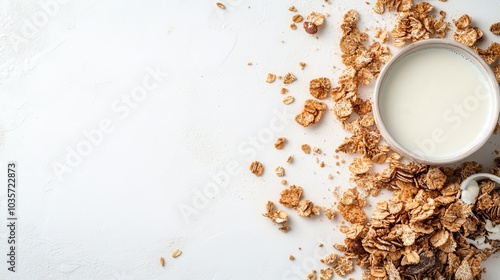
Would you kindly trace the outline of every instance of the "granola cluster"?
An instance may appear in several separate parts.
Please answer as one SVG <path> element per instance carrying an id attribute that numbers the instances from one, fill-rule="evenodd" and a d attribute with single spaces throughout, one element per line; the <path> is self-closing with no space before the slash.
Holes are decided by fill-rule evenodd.
<path id="1" fill-rule="evenodd" d="M 473 46 L 476 42 L 482 40 L 484 34 L 482 30 L 477 27 L 473 27 L 469 24 L 471 24 L 472 18 L 466 14 L 454 21 L 455 27 L 456 25 L 456 30 L 453 36 L 454 40 L 469 47 Z"/>
<path id="2" fill-rule="evenodd" d="M 286 232 L 290 229 L 286 224 L 288 220 L 288 213 L 280 209 L 276 210 L 274 206 L 274 202 L 268 201 L 266 205 L 266 212 L 262 215 L 272 220 L 276 224 L 280 225 L 279 230 Z"/>
<path id="3" fill-rule="evenodd" d="M 290 208 L 294 208 L 299 216 L 309 217 L 319 215 L 320 211 L 320 207 L 318 205 L 314 205 L 310 200 L 301 200 L 303 191 L 300 186 L 291 185 L 289 188 L 285 189 L 281 192 L 281 197 L 279 202 L 286 207 Z"/>
<path id="4" fill-rule="evenodd" d="M 401 11 L 398 15 L 396 26 L 391 32 L 394 46 L 403 46 L 410 40 L 413 42 L 428 39 L 434 36 L 437 38 L 444 38 L 448 30 L 448 25 L 444 20 L 446 13 L 441 10 L 439 19 L 435 19 L 431 13 L 434 7 L 427 2 L 421 2 L 414 6 L 412 5 L 411 1 L 402 1 L 407 3 L 403 6 L 399 6 L 405 8 L 405 11 Z"/>
<path id="5" fill-rule="evenodd" d="M 320 120 L 322 116 L 324 111 L 327 109 L 327 105 L 323 102 L 312 99 L 308 99 L 310 100 L 306 100 L 302 112 L 298 114 L 295 118 L 296 122 L 305 127 L 309 126 L 316 123 Z"/>

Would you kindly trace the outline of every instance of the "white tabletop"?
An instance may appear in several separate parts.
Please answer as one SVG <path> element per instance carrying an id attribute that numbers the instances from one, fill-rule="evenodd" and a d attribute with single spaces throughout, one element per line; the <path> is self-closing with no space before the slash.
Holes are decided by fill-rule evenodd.
<path id="1" fill-rule="evenodd" d="M 348 165 L 353 157 L 341 154 L 346 163 L 337 166 L 334 151 L 346 134 L 331 112 L 327 112 L 318 125 L 304 129 L 292 120 L 308 97 L 308 84 L 311 79 L 324 76 L 331 78 L 334 86 L 342 68 L 339 49 L 340 23 L 344 13 L 354 7 L 361 15 L 360 28 L 373 36 L 377 26 L 392 30 L 394 17 L 392 13 L 376 15 L 365 1 L 266 1 L 226 0 L 226 10 L 217 9 L 214 1 L 108 1 L 34 0 L 30 1 L 1 1 L 0 11 L 0 220 L 6 224 L 7 206 L 6 175 L 8 162 L 17 161 L 17 272 L 10 273 L 4 260 L 0 266 L 0 279 L 303 279 L 313 269 L 325 268 L 318 259 L 335 250 L 330 245 L 345 238 L 339 231 L 340 219 L 329 221 L 324 216 L 308 219 L 290 213 L 292 231 L 281 233 L 272 222 L 261 215 L 268 200 L 277 202 L 282 185 L 273 170 L 277 165 L 285 166 L 288 183 L 303 186 L 305 197 L 322 206 L 330 206 L 335 186 L 350 187 Z M 447 12 L 447 22 L 465 13 L 472 16 L 474 25 L 485 31 L 484 48 L 493 40 L 500 40 L 488 31 L 491 23 L 500 21 L 500 3 L 495 0 L 483 0 L 470 4 L 465 1 L 429 2 Z M 317 38 L 305 33 L 300 26 L 295 32 L 289 28 L 293 14 L 287 8 L 294 4 L 303 16 L 313 11 L 331 14 Z M 287 87 L 296 100 L 289 106 L 282 105 L 281 81 L 269 84 L 264 81 L 269 72 L 279 75 L 291 72 L 299 79 Z M 495 149 L 499 149 L 500 135 L 496 135 L 474 158 L 491 167 Z M 305 155 L 299 148 L 304 143 L 321 148 L 324 154 L 318 158 L 327 165 L 322 169 L 312 155 Z M 486 279 L 495 279 L 500 270 L 496 255 L 486 263 Z M 258 178 L 247 170 L 253 160 L 260 160 L 265 165 L 265 174 Z M 8 231 L 3 223 L 0 227 L 0 252 L 6 259 Z M 276 150 L 273 144 L 277 136 L 289 139 L 284 150 Z M 184 252 L 174 260 L 169 253 L 178 248 Z M 286 163 L 287 155 L 295 155 L 293 164 Z M 165 268 L 159 265 L 159 256 L 165 257 Z M 356 267 L 355 279 L 360 279 L 361 269 Z M 299 66 L 301 60 L 307 64 L 303 71 Z M 383 196 L 369 199 L 372 204 Z M 370 93 L 371 85 L 361 90 Z M 330 108 L 334 101 L 326 100 Z"/>

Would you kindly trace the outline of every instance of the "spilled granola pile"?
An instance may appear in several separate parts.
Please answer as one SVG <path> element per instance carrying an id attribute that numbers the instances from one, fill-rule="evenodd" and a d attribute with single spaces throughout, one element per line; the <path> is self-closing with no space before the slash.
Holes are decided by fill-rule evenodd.
<path id="1" fill-rule="evenodd" d="M 394 28 L 389 32 L 377 26 L 375 36 L 378 40 L 368 45 L 368 34 L 358 28 L 359 14 L 354 9 L 345 13 L 341 26 L 342 36 L 339 43 L 344 68 L 335 86 L 326 76 L 311 80 L 309 84 L 309 93 L 314 99 L 306 100 L 301 113 L 296 114 L 295 121 L 303 127 L 315 126 L 328 112 L 328 105 L 322 100 L 330 96 L 335 101 L 331 110 L 344 129 L 352 134 L 336 147 L 336 152 L 356 155 L 349 168 L 354 186 L 341 194 L 336 194 L 336 208 L 322 207 L 302 198 L 303 190 L 300 186 L 292 185 L 281 191 L 279 202 L 283 207 L 295 211 L 298 216 L 311 217 L 323 214 L 330 220 L 340 215 L 345 222 L 338 228 L 345 236 L 344 243 L 332 245 L 339 252 L 328 254 L 319 261 L 328 267 L 319 271 L 319 279 L 332 279 L 334 273 L 342 277 L 352 273 L 356 264 L 364 269 L 363 279 L 454 279 L 459 280 L 480 279 L 484 271 L 480 265 L 500 248 L 500 242 L 493 237 L 492 231 L 500 221 L 500 192 L 495 189 L 495 183 L 488 180 L 481 181 L 476 204 L 468 204 L 460 199 L 460 183 L 466 178 L 483 170 L 482 166 L 474 162 L 468 162 L 457 168 L 429 166 L 408 161 L 385 144 L 375 124 L 370 100 L 361 98 L 359 91 L 360 87 L 370 84 L 378 77 L 381 68 L 392 56 L 389 48 L 385 43 L 389 41 L 389 33 L 395 48 L 408 43 L 433 38 L 444 38 L 451 28 L 455 27 L 454 40 L 473 49 L 491 66 L 500 84 L 500 65 L 493 66 L 500 57 L 500 44 L 494 42 L 484 51 L 475 45 L 485 37 L 483 31 L 474 25 L 470 15 L 463 15 L 451 23 L 445 21 L 446 13 L 442 11 L 437 12 L 431 4 L 424 2 L 414 4 L 412 0 L 377 0 L 373 7 L 375 13 L 382 14 L 387 11 L 397 13 Z M 278 225 L 279 230 L 286 232 L 290 230 L 288 213 L 283 209 L 276 209 L 273 202 L 268 201 L 264 215 Z M 325 25 L 325 17 L 313 11 L 303 24 L 307 33 L 316 34 L 317 27 Z M 368 196 L 377 196 L 383 189 L 391 191 L 391 198 L 376 203 L 374 212 L 369 216 L 365 211 Z M 496 158 L 494 166 L 489 169 L 490 173 L 500 175 L 500 158 Z M 321 154 L 305 143 L 301 148 L 305 154 Z M 292 26 L 303 21 L 301 14 L 294 14 Z M 255 161 L 250 168 L 253 173 L 259 175 L 259 166 Z M 489 28 L 494 35 L 499 32 L 498 22 Z M 317 280 L 318 271 L 313 271 L 306 277 Z M 280 138 L 275 144 L 277 149 L 286 141 Z M 284 168 L 276 169 L 276 175 L 284 175 Z M 270 73 L 266 81 L 273 82 L 276 77 Z M 373 172 L 375 164 L 379 167 L 380 172 Z M 288 10 L 298 12 L 293 6 Z"/>

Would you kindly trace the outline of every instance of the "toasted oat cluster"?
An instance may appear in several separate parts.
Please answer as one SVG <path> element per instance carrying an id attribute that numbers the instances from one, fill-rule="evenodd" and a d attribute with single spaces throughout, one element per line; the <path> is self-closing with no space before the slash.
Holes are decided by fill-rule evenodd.
<path id="1" fill-rule="evenodd" d="M 476 205 L 469 205 L 458 199 L 457 194 L 460 189 L 460 181 L 469 176 L 471 172 L 477 172 L 482 169 L 478 163 L 470 162 L 456 170 L 444 169 L 413 164 L 397 165 L 392 167 L 392 172 L 383 172 L 372 179 L 395 191 L 389 200 L 378 202 L 369 222 L 365 223 L 365 218 L 355 222 L 349 217 L 359 212 L 359 209 L 350 213 L 345 210 L 340 211 L 340 205 L 357 205 L 361 207 L 365 203 L 355 189 L 350 189 L 344 193 L 338 209 L 346 220 L 351 219 L 352 226 L 341 226 L 340 230 L 347 236 L 343 244 L 334 247 L 343 252 L 341 259 L 356 259 L 357 264 L 366 268 L 362 279 L 481 279 L 482 270 L 480 264 L 495 252 L 499 245 L 500 241 L 488 241 L 494 248 L 481 250 L 470 244 L 465 238 L 474 240 L 478 237 L 487 235 L 485 227 L 487 219 L 494 224 L 500 223 L 500 193 L 494 190 L 495 184 L 489 180 L 481 183 L 480 192 Z"/>
<path id="2" fill-rule="evenodd" d="M 320 269 L 320 280 L 331 280 L 333 276 L 333 272 L 334 273 L 332 268 L 328 268 L 324 269 Z"/>
<path id="3" fill-rule="evenodd" d="M 410 2 L 404 8 L 411 7 L 407 10 L 398 14 L 396 26 L 391 32 L 394 46 L 404 46 L 410 39 L 412 42 L 428 39 L 433 36 L 440 38 L 444 38 L 448 30 L 448 25 L 444 20 L 446 15 L 442 10 L 440 13 L 440 18 L 435 20 L 431 13 L 434 7 L 430 4 L 426 2 L 421 2 L 414 6 Z"/>
<path id="4" fill-rule="evenodd" d="M 366 205 L 366 201 L 364 197 L 360 195 L 356 188 L 352 188 L 344 192 L 342 197 L 339 201 L 337 207 L 340 213 L 345 220 L 351 223 L 361 223 L 366 222 L 367 218 L 366 214 L 362 208 Z"/>
<path id="5" fill-rule="evenodd" d="M 498 35 L 500 35 L 500 22 L 496 22 L 498 23 L 495 23 L 490 26 L 490 30 L 493 34 Z"/>
<path id="6" fill-rule="evenodd" d="M 472 46 L 472 50 L 473 48 L 479 55 L 479 56 L 483 58 L 487 64 L 492 65 L 499 57 L 500 59 L 500 44 L 496 42 L 492 42 L 492 43 L 487 49 L 483 50 L 475 46 Z"/>
<path id="7" fill-rule="evenodd" d="M 286 138 L 284 137 L 279 137 L 276 141 L 274 145 L 276 149 L 283 149 L 285 145 L 286 141 Z"/>
<path id="8" fill-rule="evenodd" d="M 499 64 L 493 68 L 493 71 L 495 75 L 497 81 L 500 85 L 500 64 Z"/>
<path id="9" fill-rule="evenodd" d="M 323 99 L 327 97 L 330 93 L 331 85 L 330 80 L 327 78 L 324 77 L 320 78 L 314 79 L 310 81 L 309 91 L 311 95 L 315 98 L 319 99 Z"/>
<path id="10" fill-rule="evenodd" d="M 309 217 L 319 215 L 320 211 L 320 207 L 318 205 L 314 205 L 310 200 L 302 200 L 304 201 L 300 201 L 300 202 L 296 209 L 298 215 L 300 216 Z"/>
<path id="11" fill-rule="evenodd" d="M 469 15 L 465 14 L 453 22 L 456 27 L 456 31 L 454 34 L 453 38 L 455 41 L 465 45 L 469 47 L 473 46 L 476 42 L 482 39 L 484 34 L 482 30 L 476 27 L 472 27 L 471 24 L 472 19 Z"/>
<path id="12" fill-rule="evenodd" d="M 312 100 L 314 99 L 310 99 L 305 101 L 304 107 L 302 112 L 295 117 L 296 122 L 305 127 L 309 126 L 318 122 L 321 118 L 323 114 L 323 113 L 327 108 L 326 104 L 320 101 Z"/>
<path id="13" fill-rule="evenodd" d="M 281 197 L 279 202 L 286 207 L 290 208 L 294 208 L 298 207 L 302 196 L 302 188 L 299 186 L 292 185 L 287 189 L 283 190 L 281 193 Z"/>
<path id="14" fill-rule="evenodd" d="M 374 13 L 383 14 L 386 9 L 389 11 L 393 11 L 394 10 L 400 12 L 408 12 L 411 8 L 413 5 L 413 1 L 411 0 L 377 0 L 373 8 Z"/>
<path id="15" fill-rule="evenodd" d="M 286 225 L 286 224 L 288 220 L 288 213 L 280 209 L 281 210 L 275 210 L 274 206 L 274 202 L 268 201 L 266 205 L 266 212 L 262 215 L 272 220 L 275 223 L 280 225 L 279 230 L 286 232 L 290 230 L 290 227 Z"/>
<path id="16" fill-rule="evenodd" d="M 288 73 L 285 74 L 283 78 L 283 83 L 286 84 L 290 84 L 296 81 L 297 79 L 293 74 L 288 72 Z"/>
<path id="17" fill-rule="evenodd" d="M 381 66 L 389 60 L 391 56 L 388 46 L 382 46 L 379 42 L 375 42 L 367 47 L 363 44 L 368 40 L 368 35 L 360 31 L 357 27 L 359 16 L 356 11 L 350 10 L 344 15 L 344 19 L 341 26 L 343 33 L 340 43 L 340 47 L 342 52 L 342 62 L 347 68 L 343 70 L 342 74 L 338 79 L 339 86 L 332 89 L 332 97 L 336 102 L 334 106 L 333 111 L 337 118 L 345 123 L 354 112 L 361 116 L 371 112 L 371 105 L 369 101 L 362 100 L 358 95 L 358 85 L 368 85 L 380 72 Z"/>
<path id="18" fill-rule="evenodd" d="M 251 172 L 257 176 L 261 176 L 263 173 L 264 169 L 263 164 L 257 161 L 253 161 L 255 162 L 252 162 L 249 168 Z"/>

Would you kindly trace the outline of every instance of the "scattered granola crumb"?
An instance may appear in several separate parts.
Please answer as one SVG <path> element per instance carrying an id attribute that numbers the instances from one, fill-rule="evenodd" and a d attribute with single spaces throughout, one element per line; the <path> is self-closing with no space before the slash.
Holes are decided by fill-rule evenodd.
<path id="1" fill-rule="evenodd" d="M 300 69 L 303 70 L 304 70 L 304 69 L 306 65 L 307 64 L 303 62 L 299 62 Z"/>
<path id="2" fill-rule="evenodd" d="M 321 152 L 322 152 L 320 148 L 316 147 L 314 147 L 312 148 L 313 154 L 321 154 Z"/>
<path id="3" fill-rule="evenodd" d="M 283 167 L 279 166 L 275 169 L 276 176 L 277 175 L 279 177 L 284 177 L 285 175 L 285 169 Z"/>
<path id="4" fill-rule="evenodd" d="M 286 163 L 292 163 L 293 162 L 293 158 L 290 154 L 290 156 L 288 156 L 286 161 L 288 162 Z"/>
<path id="5" fill-rule="evenodd" d="M 304 107 L 302 112 L 295 117 L 295 121 L 299 124 L 305 127 L 309 126 L 318 122 L 321 118 L 323 114 L 323 113 L 327 108 L 326 104 L 320 101 L 310 99 L 305 101 Z"/>
<path id="6" fill-rule="evenodd" d="M 293 261 L 294 259 L 295 261 L 295 257 L 292 255 L 290 255 L 289 258 L 289 260 Z"/>
<path id="7" fill-rule="evenodd" d="M 287 184 L 287 180 L 286 179 L 282 179 L 281 182 L 282 185 L 286 185 Z"/>
<path id="8" fill-rule="evenodd" d="M 248 66 L 252 66 L 254 64 L 252 62 L 248 62 L 247 64 Z"/>
<path id="9" fill-rule="evenodd" d="M 288 74 L 287 72 L 283 78 L 283 83 L 287 85 L 292 83 L 298 79 L 292 74 L 288 72 Z"/>
<path id="10" fill-rule="evenodd" d="M 276 141 L 274 145 L 276 149 L 279 149 L 280 150 L 284 148 L 286 142 L 286 138 L 284 137 L 279 137 Z"/>
<path id="11" fill-rule="evenodd" d="M 297 25 L 295 23 L 291 23 L 290 26 L 290 27 L 292 30 L 296 30 L 297 29 Z"/>
<path id="12" fill-rule="evenodd" d="M 161 256 L 159 260 L 162 267 L 166 266 L 165 265 L 165 259 L 162 257 Z"/>
<path id="13" fill-rule="evenodd" d="M 294 102 L 295 100 L 296 99 L 292 96 L 285 96 L 283 99 L 283 103 L 286 105 L 288 105 Z"/>
<path id="14" fill-rule="evenodd" d="M 332 268 L 328 268 L 324 269 L 320 269 L 320 280 L 331 280 L 334 272 Z"/>
<path id="15" fill-rule="evenodd" d="M 280 94 L 281 93 L 282 94 L 286 94 L 289 90 L 286 88 L 281 88 Z"/>
<path id="16" fill-rule="evenodd" d="M 268 73 L 266 81 L 268 83 L 273 83 L 276 79 L 276 75 L 271 73 Z"/>
<path id="17" fill-rule="evenodd" d="M 324 23 L 324 15 L 313 11 L 307 16 L 306 20 L 311 23 L 318 27 L 322 26 Z"/>
<path id="18" fill-rule="evenodd" d="M 295 23 L 299 23 L 303 21 L 303 17 L 299 14 L 295 14 L 294 16 L 293 14 L 292 21 Z"/>
<path id="19" fill-rule="evenodd" d="M 325 246 L 321 243 L 317 245 L 320 247 L 322 247 Z"/>
<path id="20" fill-rule="evenodd" d="M 297 12 L 297 10 L 295 6 L 291 6 L 287 9 L 292 12 Z"/>
<path id="21" fill-rule="evenodd" d="M 490 31 L 495 35 L 500 35 L 500 22 L 499 22 L 492 24 L 490 27 Z"/>
<path id="22" fill-rule="evenodd" d="M 179 257 L 182 253 L 183 252 L 179 249 L 176 249 L 172 251 L 171 255 L 174 259 L 175 258 Z"/>
<path id="23" fill-rule="evenodd" d="M 333 220 L 336 216 L 336 213 L 334 209 L 330 208 L 323 207 L 323 211 L 325 215 L 329 220 Z"/>
<path id="24" fill-rule="evenodd" d="M 262 215 L 272 220 L 275 223 L 281 225 L 279 229 L 279 230 L 287 232 L 291 229 L 289 227 L 285 225 L 288 220 L 288 213 L 280 209 L 276 211 L 274 208 L 274 203 L 270 201 L 268 201 L 266 205 L 266 212 Z"/>
<path id="25" fill-rule="evenodd" d="M 309 217 L 319 215 L 320 209 L 320 207 L 316 205 L 315 205 L 309 200 L 303 200 L 305 201 L 301 201 L 296 209 L 298 215 L 300 216 Z"/>
<path id="26" fill-rule="evenodd" d="M 221 9 L 225 9 L 225 5 L 224 4 L 220 2 L 216 2 L 217 7 Z"/>
<path id="27" fill-rule="evenodd" d="M 333 179 L 333 175 L 332 174 L 328 174 L 328 179 Z"/>
<path id="28" fill-rule="evenodd" d="M 263 163 L 257 162 L 259 161 L 255 161 L 251 163 L 250 168 L 251 172 L 257 176 L 261 176 L 263 174 L 264 168 L 262 164 Z"/>
<path id="29" fill-rule="evenodd" d="M 316 270 L 312 270 L 312 272 L 307 275 L 307 279 L 310 280 L 317 280 Z"/>
<path id="30" fill-rule="evenodd" d="M 310 154 L 311 152 L 311 147 L 307 144 L 303 144 L 301 147 L 302 151 L 307 154 Z"/>

